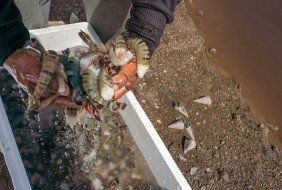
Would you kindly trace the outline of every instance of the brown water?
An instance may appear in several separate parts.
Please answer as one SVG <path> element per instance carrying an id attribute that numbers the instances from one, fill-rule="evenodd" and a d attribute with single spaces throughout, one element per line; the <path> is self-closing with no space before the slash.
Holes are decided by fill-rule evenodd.
<path id="1" fill-rule="evenodd" d="M 270 142 L 277 145 L 282 148 L 282 58 L 282 1 L 278 0 L 236 0 L 193 0 L 191 4 L 186 0 L 185 3 L 189 13 L 199 30 L 205 39 L 207 48 L 216 48 L 216 54 L 209 54 L 209 58 L 212 64 L 226 75 L 232 78 L 242 86 L 244 96 L 253 114 L 259 122 L 265 122 L 272 123 L 279 126 L 279 130 L 276 132 L 271 131 L 269 138 Z M 199 10 L 203 11 L 203 16 L 196 15 Z"/>

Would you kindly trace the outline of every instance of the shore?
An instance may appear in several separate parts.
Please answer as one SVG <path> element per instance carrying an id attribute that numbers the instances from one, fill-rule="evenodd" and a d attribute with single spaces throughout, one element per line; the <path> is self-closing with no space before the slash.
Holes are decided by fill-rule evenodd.
<path id="1" fill-rule="evenodd" d="M 214 66 L 220 72 L 230 77 L 242 86 L 243 95 L 253 114 L 258 121 L 262 123 L 272 123 L 280 128 L 276 131 L 270 131 L 269 137 L 269 141 L 282 149 L 282 121 L 281 117 L 282 107 L 282 89 L 280 88 L 282 79 L 281 70 L 281 53 L 282 38 L 280 37 L 282 32 L 282 27 L 280 23 L 282 3 L 279 1 L 263 1 L 265 0 L 251 1 L 215 0 L 213 1 L 203 0 L 203 1 L 196 0 L 191 4 L 185 1 L 189 13 L 198 28 L 200 33 L 206 40 L 205 44 L 207 48 L 214 48 L 218 51 L 216 55 L 208 55 L 209 63 Z"/>
<path id="2" fill-rule="evenodd" d="M 192 188 L 204 190 L 209 189 L 279 189 L 282 185 L 282 152 L 275 146 L 268 143 L 268 136 L 269 130 L 256 121 L 242 96 L 241 87 L 232 80 L 217 73 L 215 68 L 210 64 L 207 57 L 210 53 L 194 22 L 190 17 L 183 0 L 176 9 L 174 22 L 167 26 L 160 45 L 152 58 L 149 71 L 143 79 L 138 81 L 135 87 L 139 101 L 178 166 Z M 182 138 L 188 134 L 183 130 L 170 129 L 166 127 L 178 117 L 186 119 L 192 124 L 197 144 L 196 148 L 183 155 Z M 188 119 L 183 116 L 172 107 L 173 101 L 181 102 L 185 107 L 188 113 Z M 196 103 L 192 101 L 202 96 L 210 96 L 213 102 L 210 106 Z M 76 10 L 74 5 L 67 10 Z M 53 8 L 57 7 L 53 3 Z"/>
<path id="3" fill-rule="evenodd" d="M 217 73 L 215 68 L 209 62 L 207 56 L 211 56 L 209 49 L 205 45 L 205 40 L 201 37 L 195 24 L 188 14 L 183 1 L 177 8 L 174 22 L 166 28 L 161 44 L 153 57 L 151 64 L 151 69 L 143 81 L 140 81 L 137 87 L 141 97 L 140 101 L 147 114 L 185 177 L 193 189 L 279 189 L 282 185 L 281 177 L 282 173 L 282 155 L 280 150 L 275 146 L 269 144 L 267 138 L 269 130 L 256 121 L 242 96 L 241 87 L 232 80 Z M 178 101 L 184 104 L 188 112 L 189 118 L 196 137 L 197 147 L 184 155 L 181 146 L 181 140 L 186 132 L 166 128 L 177 117 L 181 116 L 172 106 L 172 101 Z M 202 96 L 210 96 L 213 102 L 210 106 L 199 104 L 192 101 Z M 198 167 L 196 174 L 191 175 L 191 167 Z M 183 161 L 180 154 L 187 160 Z"/>

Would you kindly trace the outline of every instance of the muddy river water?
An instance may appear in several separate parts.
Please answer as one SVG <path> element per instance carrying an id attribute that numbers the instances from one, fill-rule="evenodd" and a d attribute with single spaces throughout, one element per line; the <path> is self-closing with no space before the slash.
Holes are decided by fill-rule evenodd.
<path id="1" fill-rule="evenodd" d="M 223 74 L 232 78 L 241 85 L 243 94 L 253 114 L 259 122 L 263 122 L 272 123 L 279 126 L 279 130 L 275 132 L 271 130 L 269 138 L 270 142 L 275 144 L 282 148 L 282 87 L 282 36 L 282 27 L 281 23 L 282 17 L 282 1 L 276 0 L 269 1 L 267 0 L 252 0 L 254 1 L 239 0 L 235 1 L 231 0 L 185 0 L 185 4 L 191 17 L 194 21 L 201 34 L 205 39 L 207 48 L 216 48 L 216 54 L 208 54 L 211 64 Z"/>

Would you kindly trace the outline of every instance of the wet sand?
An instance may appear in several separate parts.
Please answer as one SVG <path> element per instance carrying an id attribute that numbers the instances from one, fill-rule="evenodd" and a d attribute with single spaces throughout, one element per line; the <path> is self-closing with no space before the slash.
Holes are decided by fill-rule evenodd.
<path id="1" fill-rule="evenodd" d="M 207 0 L 194 0 L 191 5 L 188 0 L 184 0 L 189 13 L 201 33 L 205 39 L 207 48 L 216 48 L 216 54 L 209 54 L 210 63 L 223 74 L 232 78 L 241 85 L 243 94 L 254 115 L 259 122 L 268 123 L 272 123 L 279 126 L 279 130 L 276 132 L 270 131 L 269 142 L 275 144 L 282 149 L 282 119 L 281 115 L 282 111 L 282 90 L 281 86 L 282 78 L 282 49 L 281 51 L 282 40 L 281 36 L 282 32 L 281 17 L 282 19 L 282 1 L 276 0 L 269 1 L 265 0 L 249 1 L 215 0 L 211 1 Z M 204 15 L 199 15 L 199 11 L 203 11 Z"/>

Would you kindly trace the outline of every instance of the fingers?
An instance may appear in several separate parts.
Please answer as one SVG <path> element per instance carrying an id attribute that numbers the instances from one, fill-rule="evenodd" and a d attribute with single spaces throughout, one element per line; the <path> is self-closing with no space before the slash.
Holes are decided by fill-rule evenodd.
<path id="1" fill-rule="evenodd" d="M 134 85 L 135 82 L 127 82 L 125 86 L 122 87 L 115 91 L 114 98 L 113 96 L 113 101 L 115 101 L 119 99 L 120 98 L 135 86 Z"/>

